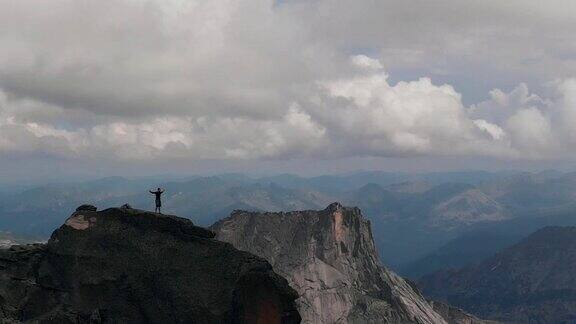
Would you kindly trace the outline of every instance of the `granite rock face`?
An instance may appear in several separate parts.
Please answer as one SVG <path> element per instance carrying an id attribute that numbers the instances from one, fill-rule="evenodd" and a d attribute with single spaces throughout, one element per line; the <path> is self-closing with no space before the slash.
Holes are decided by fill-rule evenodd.
<path id="1" fill-rule="evenodd" d="M 432 298 L 443 300 L 485 318 L 511 323 L 576 323 L 576 227 L 546 227 L 534 233 L 515 245 L 478 264 L 461 269 L 441 271 L 422 278 L 419 282 L 425 293 Z"/>
<path id="2" fill-rule="evenodd" d="M 273 323 L 284 324 L 301 322 L 294 300 L 298 297 L 285 279 L 274 272 L 268 262 L 247 252 L 239 251 L 229 244 L 212 239 L 215 233 L 193 225 L 188 219 L 128 209 L 113 208 L 98 212 L 87 210 L 76 211 L 53 235 L 47 244 L 16 246 L 0 251 L 0 322 L 73 323 Z"/>
<path id="3" fill-rule="evenodd" d="M 348 208 L 335 203 L 320 211 L 302 211 L 283 213 L 263 213 L 236 211 L 228 218 L 218 222 L 210 228 L 216 232 L 216 238 L 233 244 L 236 248 L 256 254 L 268 260 L 277 272 L 289 280 L 290 285 L 302 296 L 296 301 L 304 323 L 446 323 L 442 316 L 437 313 L 412 284 L 382 266 L 378 260 L 369 221 L 363 218 L 358 208 Z"/>

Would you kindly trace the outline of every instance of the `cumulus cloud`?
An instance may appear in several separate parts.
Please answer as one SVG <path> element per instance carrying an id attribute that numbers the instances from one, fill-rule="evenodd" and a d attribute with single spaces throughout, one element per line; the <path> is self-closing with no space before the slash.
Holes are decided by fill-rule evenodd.
<path id="1" fill-rule="evenodd" d="M 506 125 L 513 145 L 522 153 L 530 157 L 542 158 L 548 156 L 556 156 L 554 152 L 558 143 L 554 143 L 554 134 L 549 121 L 539 110 L 533 107 L 519 110 L 508 120 Z"/>
<path id="2" fill-rule="evenodd" d="M 71 129 L 21 116 L 36 116 L 45 107 L 29 100 L 11 99 L 5 94 L 1 96 L 0 149 L 6 152 L 39 152 L 70 157 L 93 157 L 104 154 L 117 158 L 131 160 L 171 158 L 214 159 L 269 159 L 309 157 L 385 156 L 434 155 L 491 156 L 510 158 L 535 158 L 558 157 L 566 152 L 561 149 L 570 143 L 572 132 L 570 121 L 576 118 L 571 104 L 576 93 L 576 82 L 569 80 L 557 84 L 559 96 L 555 101 L 546 101 L 530 93 L 523 83 L 509 93 L 493 90 L 489 100 L 468 108 L 462 102 L 460 94 L 450 85 L 436 85 L 428 78 L 391 85 L 385 71 L 371 69 L 343 78 L 316 82 L 314 91 L 287 106 L 284 114 L 278 118 L 262 119 L 223 116 L 197 115 L 153 117 L 132 121 L 124 119 Z M 53 108 L 57 112 L 65 120 L 66 109 Z"/>
<path id="3" fill-rule="evenodd" d="M 572 101 L 576 94 L 575 79 L 566 79 L 552 83 L 553 95 L 549 98 L 543 98 L 530 92 L 526 84 L 521 84 L 508 93 L 502 91 L 498 89 L 491 91 L 489 100 L 472 106 L 469 110 L 471 118 L 485 118 L 491 120 L 494 125 L 499 125 L 497 131 L 499 138 L 505 139 L 510 152 L 515 158 L 543 159 L 560 158 L 575 158 L 571 148 L 575 146 L 572 123 L 576 121 L 575 106 Z"/>
<path id="4" fill-rule="evenodd" d="M 536 159 L 572 157 L 569 148 L 576 144 L 576 81 L 570 78 L 576 51 L 568 41 L 572 36 L 574 5 L 554 6 L 532 1 L 442 1 L 432 5 L 422 0 L 418 5 L 394 1 L 355 1 L 275 2 L 271 0 L 226 0 L 164 1 L 138 0 L 86 1 L 4 1 L 0 19 L 0 156 L 32 156 L 37 154 L 76 159 L 105 157 L 117 160 L 334 158 L 356 156 L 477 156 Z M 435 75 L 481 74 L 495 66 L 538 83 L 555 74 L 550 93 L 545 96 L 533 94 L 525 82 L 508 92 L 497 88 L 486 94 L 489 99 L 470 106 L 464 103 L 459 84 L 436 80 Z M 402 75 L 402 68 L 423 69 L 423 77 L 392 81 L 386 69 Z M 550 31 L 559 31 L 555 43 L 543 35 Z M 525 12 L 535 13 L 528 20 Z"/>
<path id="5" fill-rule="evenodd" d="M 378 70 L 383 68 L 383 67 L 380 61 L 376 59 L 369 57 L 365 55 L 355 55 L 351 57 L 351 60 L 352 64 L 360 68 Z"/>
<path id="6" fill-rule="evenodd" d="M 326 92 L 321 106 L 317 111 L 330 126 L 334 136 L 339 138 L 335 143 L 347 143 L 343 150 L 351 150 L 351 154 L 360 153 L 378 155 L 409 154 L 460 154 L 470 150 L 469 146 L 476 140 L 481 140 L 482 134 L 475 129 L 475 125 L 466 117 L 459 94 L 449 85 L 435 86 L 430 80 L 425 78 L 410 82 L 401 82 L 393 86 L 389 85 L 386 73 L 377 73 L 321 83 L 321 88 Z"/>
<path id="7" fill-rule="evenodd" d="M 172 158 L 209 159 L 232 159 L 277 158 L 285 156 L 301 157 L 325 145 L 323 141 L 326 129 L 312 120 L 310 116 L 297 105 L 293 103 L 281 118 L 274 120 L 258 120 L 242 117 L 215 117 L 211 116 L 189 117 L 158 117 L 132 122 L 125 120 L 99 124 L 89 127 L 67 130 L 51 124 L 24 120 L 9 112 L 20 104 L 19 100 L 10 101 L 0 92 L 0 148 L 0 152 L 27 154 L 40 153 L 71 158 L 79 157 L 94 158 L 102 158 L 111 157 L 126 160 L 138 160 Z"/>

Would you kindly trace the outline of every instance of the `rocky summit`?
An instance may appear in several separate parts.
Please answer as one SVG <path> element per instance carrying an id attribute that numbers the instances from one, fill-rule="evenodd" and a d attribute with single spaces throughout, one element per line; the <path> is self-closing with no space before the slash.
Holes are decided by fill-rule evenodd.
<path id="1" fill-rule="evenodd" d="M 347 208 L 335 202 L 323 210 L 270 213 L 236 211 L 229 217 L 214 224 L 211 228 L 216 234 L 218 239 L 231 243 L 239 249 L 251 252 L 264 258 L 270 262 L 278 273 L 287 278 L 290 284 L 302 296 L 296 301 L 304 323 L 448 323 L 445 319 L 427 302 L 412 284 L 379 264 L 369 221 L 362 216 L 359 208 Z M 450 322 L 457 323 L 481 323 L 474 318 L 447 305 L 443 305 L 442 312 L 458 319 Z M 453 316 L 456 312 L 460 316 Z"/>
<path id="2" fill-rule="evenodd" d="M 179 217 L 155 214 L 125 207 L 108 209 L 98 212 L 91 208 L 80 208 L 58 229 L 53 233 L 48 243 L 13 247 L 0 251 L 0 322 L 69 323 L 273 323 L 284 324 L 301 322 L 294 300 L 298 297 L 285 279 L 274 272 L 268 262 L 247 252 L 239 251 L 229 244 L 213 239 L 214 233 L 193 225 L 191 221 Z"/>

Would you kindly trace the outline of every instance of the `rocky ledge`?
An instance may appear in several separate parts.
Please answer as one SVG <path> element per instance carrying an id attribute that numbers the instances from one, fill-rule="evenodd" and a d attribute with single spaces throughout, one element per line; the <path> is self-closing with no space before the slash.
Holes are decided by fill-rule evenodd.
<path id="1" fill-rule="evenodd" d="M 300 316 L 295 306 L 296 292 L 289 287 L 286 280 L 274 272 L 268 262 L 247 252 L 239 251 L 229 244 L 215 240 L 212 232 L 194 225 L 187 219 L 126 208 L 113 208 L 101 211 L 80 208 L 53 234 L 47 244 L 16 246 L 0 251 L 0 322 L 79 323 L 300 323 Z"/>

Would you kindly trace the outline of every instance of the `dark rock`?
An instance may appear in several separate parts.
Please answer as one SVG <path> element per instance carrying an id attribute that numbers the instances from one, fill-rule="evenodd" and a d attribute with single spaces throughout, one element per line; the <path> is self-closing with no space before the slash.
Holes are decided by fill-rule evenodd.
<path id="1" fill-rule="evenodd" d="M 97 211 L 97 207 L 88 204 L 84 204 L 76 208 L 76 211 Z"/>
<path id="2" fill-rule="evenodd" d="M 97 308 L 96 310 L 94 310 L 90 317 L 89 322 L 91 324 L 98 324 L 102 323 L 102 320 L 100 312 Z"/>
<path id="3" fill-rule="evenodd" d="M 288 286 L 287 281 L 275 273 L 266 261 L 249 253 L 236 250 L 232 245 L 212 239 L 214 233 L 193 225 L 189 220 L 169 215 L 162 215 L 131 209 L 112 208 L 102 211 L 76 211 L 51 237 L 48 243 L 0 251 L 0 322 L 83 323 L 300 323 L 300 317 L 295 307 L 296 292 Z"/>
<path id="4" fill-rule="evenodd" d="M 128 209 L 134 209 L 127 203 L 123 205 L 119 208 L 127 210 Z"/>

